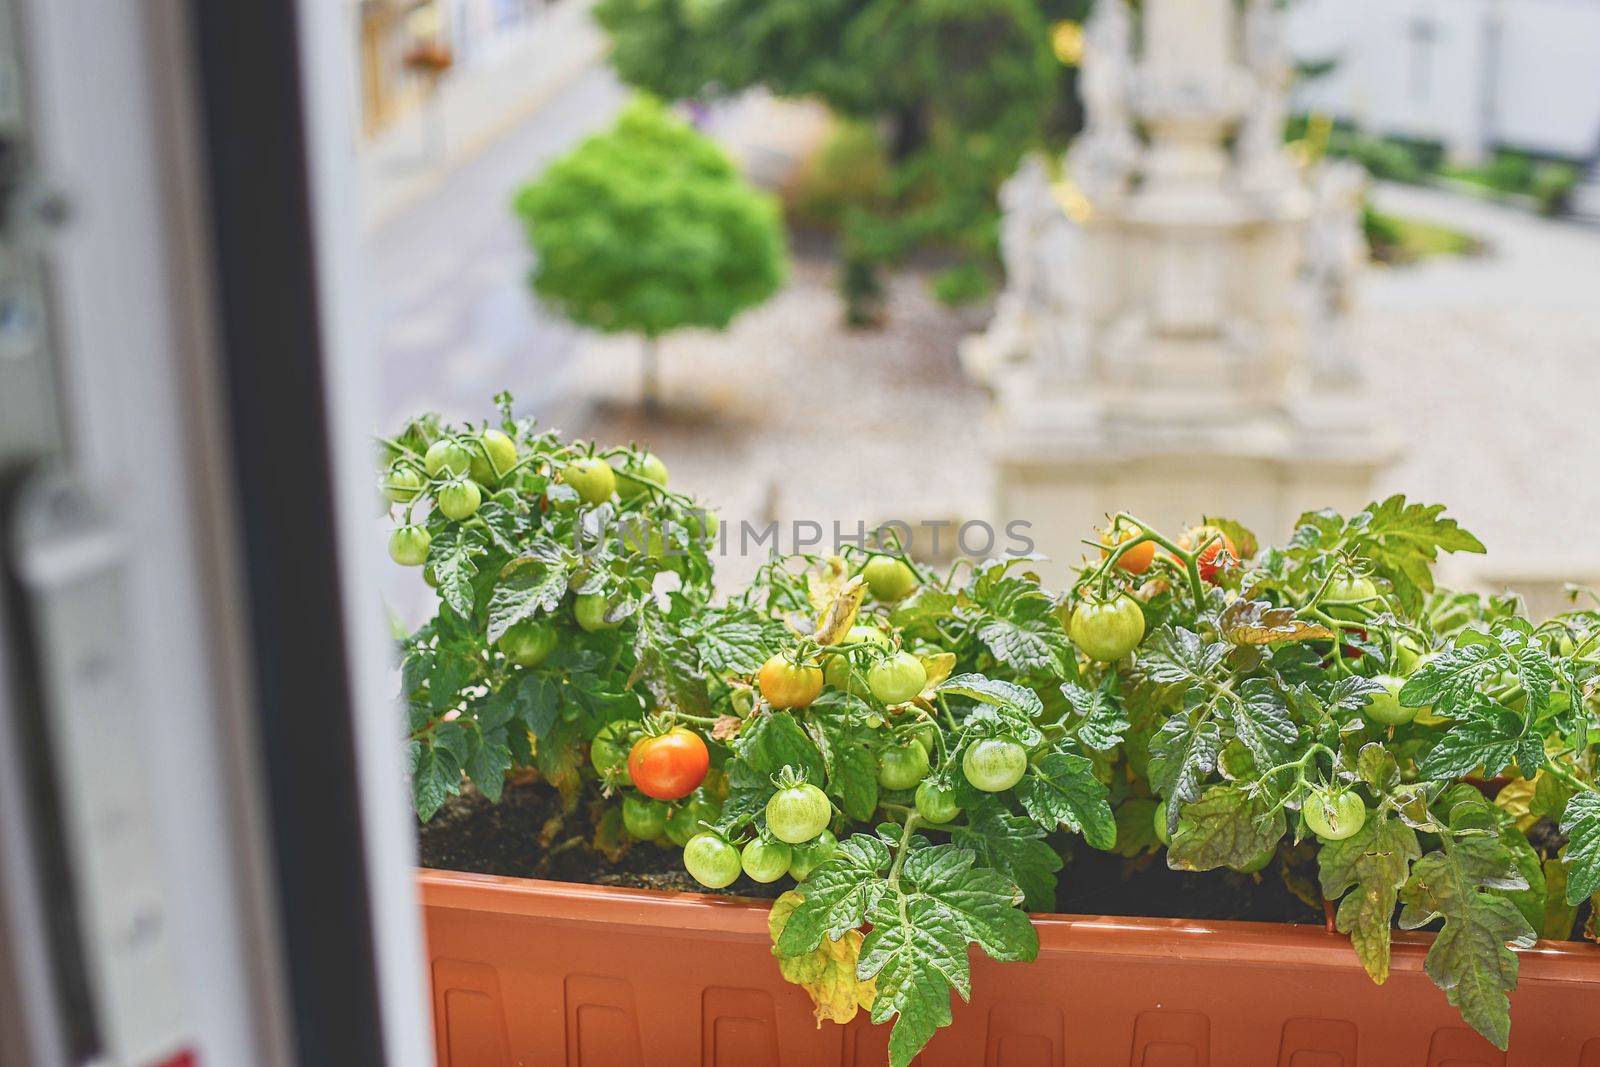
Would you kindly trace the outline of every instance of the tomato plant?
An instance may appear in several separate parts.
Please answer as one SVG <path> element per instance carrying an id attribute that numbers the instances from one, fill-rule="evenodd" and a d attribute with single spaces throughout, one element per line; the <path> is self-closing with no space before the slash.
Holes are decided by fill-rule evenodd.
<path id="1" fill-rule="evenodd" d="M 424 819 L 468 780 L 494 800 L 511 770 L 526 768 L 570 795 L 587 790 L 638 849 L 681 848 L 683 866 L 706 887 L 728 887 L 741 875 L 789 886 L 773 950 L 798 975 L 829 933 L 862 928 L 847 964 L 876 1020 L 894 1020 L 890 1060 L 905 1065 L 929 1038 L 963 980 L 930 961 L 967 959 L 972 944 L 999 960 L 1028 960 L 1038 944 L 1024 909 L 1051 910 L 1065 842 L 1130 856 L 1155 852 L 1175 871 L 1235 870 L 1325 897 L 1372 977 L 1388 976 L 1391 929 L 1442 925 L 1425 970 L 1448 991 L 1471 1026 L 1504 1048 L 1517 960 L 1503 949 L 1571 933 L 1600 889 L 1600 805 L 1595 752 L 1600 732 L 1600 611 L 1590 606 L 1535 623 L 1510 599 L 1436 589 L 1431 570 L 1442 553 L 1483 551 L 1442 509 L 1392 497 L 1348 516 L 1325 510 L 1300 515 L 1287 542 L 1263 550 L 1244 526 L 1213 516 L 1175 537 L 1133 514 L 1117 514 L 1065 592 L 1047 591 L 1026 559 L 961 563 L 944 575 L 919 569 L 892 547 L 770 560 L 747 585 L 713 601 L 705 509 L 670 488 L 664 463 L 641 451 L 568 443 L 513 416 L 506 398 L 496 425 L 447 425 L 423 416 L 383 443 L 380 483 L 396 518 L 389 551 L 437 588 L 437 612 L 403 641 L 402 677 L 414 798 Z M 646 536 L 585 542 L 585 530 L 634 519 Z"/>

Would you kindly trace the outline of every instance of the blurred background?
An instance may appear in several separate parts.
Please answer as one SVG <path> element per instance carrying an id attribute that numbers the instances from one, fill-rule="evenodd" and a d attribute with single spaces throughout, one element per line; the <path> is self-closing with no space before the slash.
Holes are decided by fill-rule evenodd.
<path id="1" fill-rule="evenodd" d="M 1278 541 L 1304 506 L 1351 508 L 1392 492 L 1443 504 L 1490 547 L 1451 578 L 1553 602 L 1563 582 L 1600 578 L 1600 548 L 1584 532 L 1600 509 L 1600 299 L 1600 5 L 1585 0 L 1293 0 L 1287 4 L 1000 0 L 948 5 L 859 0 L 357 0 L 365 268 L 383 414 L 390 428 L 422 409 L 481 419 L 502 386 L 542 422 L 585 437 L 646 442 L 668 461 L 675 485 L 709 499 L 736 521 L 1032 521 L 1044 551 L 1072 560 L 1093 516 L 1132 505 L 1167 523 L 1235 513 Z M 599 151 L 567 173 L 548 168 L 615 124 L 642 91 L 727 154 L 737 181 L 611 166 Z M 782 247 L 723 220 L 709 204 L 750 188 L 779 205 Z M 544 177 L 547 187 L 545 224 L 518 192 Z M 756 562 L 735 546 L 723 573 L 736 581 Z"/>

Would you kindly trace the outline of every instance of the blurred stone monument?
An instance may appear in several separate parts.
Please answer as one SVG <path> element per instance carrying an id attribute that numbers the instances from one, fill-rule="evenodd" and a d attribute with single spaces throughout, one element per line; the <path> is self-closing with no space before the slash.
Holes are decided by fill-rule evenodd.
<path id="1" fill-rule="evenodd" d="M 1238 518 L 1267 539 L 1282 539 L 1300 511 L 1324 505 L 1355 509 L 1368 500 L 1374 477 L 1396 451 L 1363 405 L 1364 388 L 1346 327 L 1366 254 L 1360 223 L 1365 174 L 1357 168 L 1329 163 L 1310 173 L 1287 153 L 1281 139 L 1291 70 L 1279 7 L 1269 0 L 1145 0 L 1138 28 L 1126 0 L 1097 0 L 1087 24 L 1080 82 L 1087 125 L 1054 175 L 1043 158 L 1028 159 L 1002 191 L 1002 249 L 1008 280 L 989 330 L 963 343 L 963 363 L 993 391 L 992 444 L 1000 518 L 1030 520 L 1039 549 L 1059 560 L 1077 560 L 1082 538 L 1111 511 L 1130 510 L 1171 528 L 1216 513 Z"/>

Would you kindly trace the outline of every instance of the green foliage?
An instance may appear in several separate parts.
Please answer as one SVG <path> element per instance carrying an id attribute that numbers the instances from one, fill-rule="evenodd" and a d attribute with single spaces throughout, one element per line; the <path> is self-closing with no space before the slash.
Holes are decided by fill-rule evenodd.
<path id="1" fill-rule="evenodd" d="M 1025 559 L 966 563 L 939 577 L 906 562 L 917 587 L 892 605 L 866 599 L 865 553 L 770 560 L 746 587 L 716 605 L 693 502 L 663 487 L 585 506 L 561 476 L 593 448 L 566 443 L 504 413 L 498 425 L 516 444 L 513 468 L 488 472 L 478 513 L 456 521 L 428 507 L 450 475 L 429 478 L 397 516 L 431 535 L 427 564 L 441 595 L 436 616 L 403 640 L 402 680 L 416 809 L 425 819 L 468 779 L 492 799 L 510 770 L 527 766 L 561 789 L 643 799 L 594 753 L 602 726 L 616 745 L 673 722 L 708 741 L 711 769 L 698 789 L 669 808 L 666 834 L 679 843 L 704 830 L 738 846 L 772 841 L 765 810 L 777 791 L 806 783 L 822 791 L 831 809 L 828 833 L 791 846 L 794 881 L 771 922 L 780 969 L 810 992 L 824 1017 L 845 1021 L 865 1007 L 877 1023 L 893 1020 L 891 1063 L 906 1065 L 951 1016 L 951 995 L 969 995 L 971 945 L 997 960 L 1030 960 L 1038 946 L 1024 909 L 1049 910 L 1070 843 L 1136 858 L 1157 849 L 1156 803 L 1165 805 L 1169 868 L 1264 872 L 1273 859 L 1292 886 L 1337 902 L 1336 923 L 1375 982 L 1389 975 L 1391 930 L 1441 924 L 1424 968 L 1475 1030 L 1504 1049 L 1520 948 L 1542 931 L 1563 937 L 1600 885 L 1600 803 L 1595 754 L 1600 715 L 1600 610 L 1574 611 L 1536 626 L 1512 599 L 1437 590 L 1431 571 L 1440 554 L 1483 549 L 1439 508 L 1392 497 L 1347 516 L 1326 510 L 1302 514 L 1288 543 L 1259 551 L 1248 529 L 1217 519 L 1245 558 L 1201 578 L 1197 540 L 1169 538 L 1135 516 L 1118 516 L 1162 549 L 1136 578 L 1110 557 L 1087 565 L 1064 596 L 1047 593 Z M 916 697 L 888 706 L 838 672 L 805 707 L 776 707 L 760 693 L 768 657 L 795 674 L 844 659 L 854 673 L 902 652 L 917 657 L 927 680 Z M 1148 617 L 1143 644 L 1114 664 L 1081 655 L 1062 622 L 1079 603 L 1127 593 Z M 387 484 L 404 487 L 442 437 L 475 448 L 480 430 L 421 418 L 386 445 Z M 879 771 L 917 745 L 927 754 L 924 785 L 954 808 L 929 823 L 915 788 L 891 788 Z M 537 662 L 520 662 L 499 645 L 529 625 L 553 625 L 558 640 Z M 602 594 L 609 607 L 592 633 L 572 617 L 577 593 Z M 595 543 L 592 534 L 624 518 L 644 523 L 656 536 Z M 600 453 L 617 467 L 639 462 L 636 449 Z"/>
<path id="2" fill-rule="evenodd" d="M 1048 38 L 1054 19 L 1081 15 L 1084 4 L 1006 0 L 600 0 L 595 15 L 612 37 L 612 63 L 625 81 L 666 98 L 710 98 L 760 86 L 781 97 L 817 97 L 839 115 L 861 122 L 850 128 L 852 160 L 870 156 L 855 139 L 879 126 L 885 131 L 881 149 L 889 165 L 881 180 L 860 184 L 824 181 L 820 207 L 845 225 L 843 263 L 858 274 L 929 242 L 951 245 L 970 257 L 991 258 L 994 252 L 997 189 L 1029 147 L 1062 132 L 1063 101 L 1070 101 L 1073 72 L 1055 61 Z M 946 286 L 952 296 L 971 298 L 973 277 Z M 869 298 L 867 282 L 847 282 L 847 296 Z M 871 311 L 853 300 L 851 315 L 870 321 Z M 1073 132 L 1075 118 L 1065 119 L 1066 133 Z"/>
<path id="3" fill-rule="evenodd" d="M 607 332 L 636 332 L 652 339 L 680 327 L 725 328 L 737 314 L 774 294 L 784 273 L 784 238 L 776 202 L 749 187 L 720 148 L 655 102 L 639 98 L 625 110 L 614 129 L 589 138 L 518 193 L 514 202 L 538 261 L 530 279 L 535 292 L 579 324 Z"/>

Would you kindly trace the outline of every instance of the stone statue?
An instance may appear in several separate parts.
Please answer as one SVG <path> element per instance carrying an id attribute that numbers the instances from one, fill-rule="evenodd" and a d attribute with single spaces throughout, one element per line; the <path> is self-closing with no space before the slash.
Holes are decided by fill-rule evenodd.
<path id="1" fill-rule="evenodd" d="M 1129 105 L 1129 92 L 1133 69 L 1133 26 L 1126 0 L 1095 0 L 1086 24 L 1083 55 L 1080 68 L 1079 91 L 1086 112 L 1085 125 L 1068 155 L 1068 172 L 1075 183 L 1092 201 L 1113 198 L 1125 191 L 1141 148 L 1134 133 Z"/>
<path id="2" fill-rule="evenodd" d="M 1284 155 L 1283 136 L 1288 111 L 1287 94 L 1292 77 L 1292 65 L 1287 44 L 1284 14 L 1274 0 L 1247 0 L 1243 21 L 1243 56 L 1253 84 L 1249 102 L 1237 136 L 1236 148 L 1241 187 L 1254 192 L 1287 191 L 1299 185 L 1292 162 Z"/>
<path id="3" fill-rule="evenodd" d="M 1327 160 L 1320 165 L 1314 178 L 1312 211 L 1305 231 L 1305 275 L 1310 291 L 1310 333 L 1307 357 L 1309 376 L 1313 386 L 1349 386 L 1357 383 L 1360 371 L 1352 353 L 1346 323 L 1354 310 L 1356 290 L 1369 258 L 1362 217 L 1368 181 L 1365 169 L 1349 161 Z"/>

